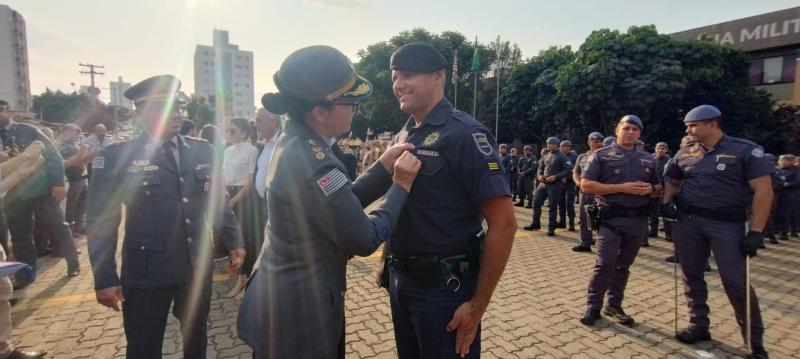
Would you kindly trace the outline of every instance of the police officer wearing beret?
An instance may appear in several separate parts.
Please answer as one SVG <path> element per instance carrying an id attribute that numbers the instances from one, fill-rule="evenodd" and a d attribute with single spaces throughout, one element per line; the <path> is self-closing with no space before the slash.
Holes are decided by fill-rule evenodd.
<path id="1" fill-rule="evenodd" d="M 387 246 L 389 257 L 389 289 L 395 335 L 399 358 L 433 358 L 480 357 L 480 322 L 507 261 L 517 226 L 510 194 L 494 141 L 487 128 L 470 115 L 456 109 L 443 97 L 446 61 L 440 52 L 429 44 L 411 43 L 396 50 L 391 58 L 393 90 L 402 111 L 412 115 L 397 135 L 396 141 L 415 145 L 414 153 L 423 163 L 397 227 Z M 489 228 L 484 235 L 482 223 L 485 218 Z"/>
<path id="2" fill-rule="evenodd" d="M 559 151 L 560 140 L 555 137 L 551 137 L 546 140 L 547 147 L 541 159 L 537 172 L 537 179 L 539 183 L 534 194 L 534 199 L 532 221 L 530 225 L 524 227 L 525 230 L 537 230 L 541 228 L 540 223 L 541 209 L 546 199 L 548 201 L 549 217 L 549 222 L 547 236 L 554 236 L 557 225 L 557 214 L 558 206 L 564 186 L 563 180 L 571 173 L 573 163 L 563 152 Z"/>
<path id="3" fill-rule="evenodd" d="M 575 231 L 574 223 L 575 213 L 574 206 L 576 191 L 576 184 L 573 180 L 572 176 L 568 174 L 562 181 L 564 188 L 562 192 L 561 198 L 558 204 L 558 211 L 559 219 L 557 225 L 558 228 L 568 228 L 569 231 Z M 577 155 L 572 149 L 572 143 L 568 140 L 563 140 L 560 144 L 560 151 L 566 155 L 570 161 L 570 173 L 577 160 Z"/>
<path id="4" fill-rule="evenodd" d="M 512 182 L 512 178 L 511 174 L 514 163 L 513 164 L 514 159 L 508 152 L 508 145 L 504 143 L 499 145 L 498 149 L 502 166 L 503 164 L 505 174 L 509 184 L 509 187 L 512 188 L 513 187 Z M 513 195 L 514 190 L 511 190 Z"/>
<path id="5" fill-rule="evenodd" d="M 653 155 L 656 160 L 656 171 L 663 186 L 663 176 L 664 168 L 671 158 L 669 155 L 669 146 L 664 142 L 658 142 L 655 147 L 655 152 Z M 647 237 L 657 237 L 659 226 L 659 215 L 658 210 L 660 202 L 660 198 L 656 197 L 651 200 L 650 229 Z M 671 242 L 671 227 L 669 222 L 664 222 L 664 228 L 665 236 L 667 241 Z"/>
<path id="6" fill-rule="evenodd" d="M 709 308 L 707 304 L 708 291 L 704 276 L 704 269 L 710 251 L 714 253 L 723 287 L 732 305 L 745 341 L 752 344 L 752 358 L 768 358 L 763 343 L 764 327 L 756 294 L 753 288 L 745 288 L 745 256 L 756 256 L 758 247 L 763 245 L 763 231 L 768 218 L 773 196 L 771 178 L 773 167 L 764 157 L 764 149 L 752 142 L 726 135 L 721 129 L 722 113 L 712 105 L 701 105 L 688 112 L 683 120 L 688 132 L 698 142 L 679 151 L 666 167 L 665 176 L 669 178 L 662 201 L 662 212 L 664 216 L 678 219 L 679 234 L 675 238 L 680 266 L 683 273 L 691 325 L 677 333 L 678 340 L 690 344 L 710 339 Z M 746 290 L 750 290 L 751 308 L 749 322 L 745 317 Z M 745 322 L 751 323 L 751 338 L 746 338 Z M 677 198 L 677 213 L 669 203 Z M 749 230 L 744 229 L 749 220 Z"/>
<path id="7" fill-rule="evenodd" d="M 37 264 L 37 249 L 34 242 L 34 213 L 36 213 L 39 223 L 48 229 L 51 240 L 67 263 L 67 276 L 74 277 L 80 274 L 80 268 L 76 248 L 68 225 L 64 219 L 64 213 L 61 209 L 60 203 L 66 195 L 63 160 L 57 147 L 51 140 L 35 127 L 28 124 L 16 123 L 11 118 L 9 105 L 6 101 L 0 100 L 0 150 L 9 151 L 11 156 L 24 155 L 25 148 L 35 141 L 39 141 L 46 146 L 42 155 L 45 160 L 43 169 L 35 172 L 32 177 L 15 187 L 2 199 L 16 259 L 30 266 L 33 270 L 33 276 L 26 275 L 24 270 L 17 272 L 15 288 L 19 289 L 28 285 L 35 279 Z"/>
<path id="8" fill-rule="evenodd" d="M 608 136 L 610 137 L 606 137 L 603 141 L 603 147 L 611 145 L 617 142 L 615 141 L 617 140 L 615 136 Z"/>
<path id="9" fill-rule="evenodd" d="M 594 203 L 594 195 L 581 190 L 579 198 L 580 243 L 571 249 L 576 252 L 591 252 L 591 246 L 593 243 L 593 238 L 588 219 L 586 210 L 586 206 Z M 591 154 L 602 147 L 602 143 L 604 138 L 602 134 L 598 132 L 593 132 L 589 134 L 587 143 L 589 150 L 579 155 L 576 160 L 572 175 L 573 180 L 576 185 L 580 185 L 582 173 L 589 168 L 590 160 L 592 159 Z"/>
<path id="10" fill-rule="evenodd" d="M 783 185 L 777 200 L 775 216 L 775 222 L 776 232 L 779 236 L 778 240 L 789 240 L 789 233 L 793 231 L 792 222 L 798 209 L 798 202 L 800 202 L 800 169 L 794 166 L 795 156 L 790 154 L 785 154 L 778 157 L 778 165 L 783 177 Z"/>
<path id="11" fill-rule="evenodd" d="M 507 170 L 509 173 L 510 183 L 510 187 L 512 195 L 512 201 L 515 201 L 519 193 L 517 188 L 518 178 L 518 165 L 520 157 L 518 155 L 517 148 L 512 147 L 510 150 L 510 166 Z"/>
<path id="12" fill-rule="evenodd" d="M 523 149 L 523 157 L 519 159 L 517 166 L 518 170 L 518 177 L 517 188 L 519 195 L 519 199 L 515 206 L 520 207 L 531 208 L 533 200 L 533 181 L 534 175 L 538 166 L 538 160 L 532 152 L 532 145 L 525 145 Z M 524 203 L 527 199 L 527 204 Z"/>
<path id="13" fill-rule="evenodd" d="M 223 212 L 222 238 L 231 255 L 233 267 L 238 267 L 245 256 L 240 229 L 233 213 L 226 203 L 211 203 L 220 187 L 212 183 L 213 149 L 207 141 L 178 135 L 182 120 L 181 110 L 177 96 L 181 82 L 172 75 L 162 75 L 146 79 L 125 91 L 124 96 L 134 102 L 137 116 L 144 129 L 143 133 L 134 139 L 106 147 L 94 160 L 87 205 L 87 243 L 93 271 L 97 302 L 118 311 L 121 301 L 127 345 L 127 358 L 160 358 L 167 318 L 171 306 L 180 323 L 183 340 L 183 354 L 185 358 L 205 358 L 207 343 L 207 319 L 211 297 L 213 261 L 212 254 L 212 229 L 208 219 L 216 216 L 207 212 L 215 208 Z M 124 238 L 122 244 L 121 276 L 117 271 L 116 255 L 122 203 L 126 206 Z"/>
<path id="14" fill-rule="evenodd" d="M 266 94 L 261 101 L 267 110 L 276 114 L 289 113 L 285 132 L 279 139 L 267 173 L 268 241 L 262 249 L 242 301 L 238 318 L 238 334 L 254 351 L 254 358 L 344 358 L 344 294 L 346 287 L 346 263 L 353 255 L 366 256 L 374 252 L 392 233 L 421 164 L 408 150 L 414 147 L 408 144 L 392 147 L 354 182 L 349 181 L 335 141 L 336 137 L 348 132 L 360 102 L 372 93 L 372 84 L 358 75 L 347 57 L 336 49 L 326 46 L 311 46 L 296 51 L 288 56 L 272 78 L 280 93 Z M 368 215 L 362 209 L 382 196 L 382 200 Z"/>
<path id="15" fill-rule="evenodd" d="M 600 237 L 597 242 L 597 259 L 588 288 L 586 313 L 579 320 L 586 325 L 593 325 L 601 316 L 600 311 L 607 293 L 608 301 L 603 314 L 613 317 L 620 323 L 627 326 L 634 326 L 634 319 L 625 313 L 622 307 L 623 298 L 629 275 L 629 269 L 636 257 L 643 239 L 647 236 L 650 194 L 660 190 L 661 186 L 655 170 L 656 164 L 651 154 L 636 148 L 636 142 L 641 135 L 643 124 L 637 116 L 628 115 L 621 118 L 616 127 L 616 143 L 597 150 L 591 157 L 589 167 L 582 173 L 581 190 L 594 194 L 598 204 L 599 232 Z"/>

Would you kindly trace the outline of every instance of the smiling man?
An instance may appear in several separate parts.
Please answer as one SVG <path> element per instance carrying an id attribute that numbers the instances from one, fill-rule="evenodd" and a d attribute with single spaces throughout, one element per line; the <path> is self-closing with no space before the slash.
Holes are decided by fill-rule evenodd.
<path id="1" fill-rule="evenodd" d="M 397 135 L 396 141 L 415 144 L 414 153 L 422 162 L 422 167 L 415 181 L 395 231 L 387 246 L 389 258 L 389 285 L 393 321 L 399 358 L 447 358 L 464 357 L 477 358 L 480 354 L 480 322 L 507 261 L 517 227 L 508 183 L 497 151 L 498 147 L 486 127 L 471 116 L 454 108 L 444 97 L 445 59 L 439 51 L 429 44 L 413 43 L 399 48 L 391 57 L 393 89 L 402 110 L 412 116 Z M 484 235 L 482 223 L 485 218 L 489 229 Z"/>

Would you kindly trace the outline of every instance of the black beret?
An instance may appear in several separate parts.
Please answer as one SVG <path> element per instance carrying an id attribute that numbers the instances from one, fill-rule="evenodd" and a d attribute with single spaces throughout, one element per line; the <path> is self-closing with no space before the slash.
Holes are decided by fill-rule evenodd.
<path id="1" fill-rule="evenodd" d="M 372 86 L 370 82 L 357 74 L 350 60 L 337 49 L 327 46 L 311 46 L 296 51 L 288 56 L 283 62 L 278 72 L 274 73 L 273 80 L 280 94 L 267 94 L 262 97 L 262 105 L 273 113 L 279 114 L 283 113 L 280 103 L 284 102 L 281 98 L 286 98 L 311 102 L 357 102 L 369 96 L 372 92 Z"/>
<path id="2" fill-rule="evenodd" d="M 151 100 L 158 100 L 175 99 L 181 87 L 181 81 L 175 76 L 166 74 L 150 77 L 132 86 L 123 93 L 124 97 L 136 103 Z"/>
<path id="3" fill-rule="evenodd" d="M 390 62 L 390 68 L 394 70 L 417 73 L 433 73 L 446 67 L 447 62 L 442 53 L 433 46 L 426 43 L 410 43 L 399 48 L 392 54 Z"/>

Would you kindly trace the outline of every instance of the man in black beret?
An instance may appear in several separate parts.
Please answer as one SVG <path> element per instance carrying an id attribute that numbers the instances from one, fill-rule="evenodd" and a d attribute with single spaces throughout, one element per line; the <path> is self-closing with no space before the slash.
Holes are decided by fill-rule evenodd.
<path id="1" fill-rule="evenodd" d="M 88 248 L 92 266 L 97 300 L 101 304 L 119 312 L 121 301 L 127 345 L 127 358 L 160 358 L 169 308 L 174 304 L 173 312 L 181 324 L 184 358 L 205 358 L 207 342 L 207 318 L 211 299 L 212 249 L 212 224 L 208 218 L 223 218 L 220 230 L 225 249 L 230 251 L 232 267 L 239 268 L 244 258 L 244 245 L 238 223 L 226 200 L 220 201 L 212 181 L 214 154 L 212 146 L 204 140 L 179 135 L 182 119 L 180 103 L 177 97 L 181 82 L 171 74 L 148 78 L 128 89 L 123 95 L 135 103 L 137 116 L 144 130 L 141 135 L 129 141 L 109 145 L 94 159 L 87 206 Z M 126 205 L 125 234 L 122 245 L 121 276 L 117 272 L 116 255 L 122 203 Z M 208 214 L 208 210 L 217 207 L 221 214 Z"/>
<path id="2" fill-rule="evenodd" d="M 464 357 L 476 358 L 480 356 L 480 322 L 507 261 L 517 226 L 508 182 L 497 151 L 498 146 L 486 127 L 470 115 L 456 109 L 444 96 L 444 85 L 446 61 L 441 53 L 429 44 L 413 43 L 399 48 L 391 57 L 393 90 L 402 110 L 411 116 L 396 137 L 395 142 L 414 144 L 413 154 L 422 161 L 422 167 L 415 181 L 393 235 L 385 247 L 389 257 L 389 288 L 396 342 L 399 358 L 435 358 Z M 482 224 L 484 217 L 489 225 L 484 235 Z"/>

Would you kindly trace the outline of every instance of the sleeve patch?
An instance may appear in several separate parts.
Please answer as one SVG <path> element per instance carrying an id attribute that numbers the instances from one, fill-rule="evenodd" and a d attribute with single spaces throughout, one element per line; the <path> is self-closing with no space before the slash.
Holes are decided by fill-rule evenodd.
<path id="1" fill-rule="evenodd" d="M 317 184 L 323 193 L 327 197 L 336 192 L 343 187 L 349 181 L 346 175 L 338 169 L 334 168 L 316 181 Z"/>
<path id="2" fill-rule="evenodd" d="M 477 147 L 480 153 L 484 155 L 489 155 L 493 153 L 493 149 L 485 133 L 478 133 L 473 133 L 472 136 Z"/>
<path id="3" fill-rule="evenodd" d="M 100 169 L 104 168 L 104 164 L 105 160 L 104 157 L 100 156 L 96 156 L 92 164 L 92 168 L 96 169 Z"/>
<path id="4" fill-rule="evenodd" d="M 493 161 L 492 162 L 488 162 L 488 169 L 491 171 L 499 171 L 500 169 L 500 167 L 498 163 Z"/>
<path id="5" fill-rule="evenodd" d="M 760 147 L 756 147 L 758 148 L 753 149 L 751 153 L 752 156 L 757 158 L 761 158 L 764 157 L 764 151 Z"/>

